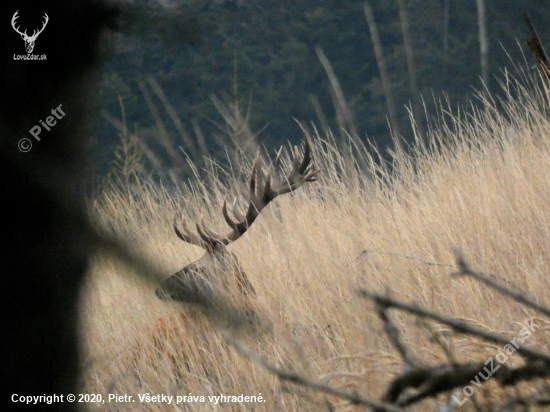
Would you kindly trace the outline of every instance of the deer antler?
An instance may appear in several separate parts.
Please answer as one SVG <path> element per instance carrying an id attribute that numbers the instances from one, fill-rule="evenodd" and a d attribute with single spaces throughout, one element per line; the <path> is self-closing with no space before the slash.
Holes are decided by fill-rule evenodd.
<path id="1" fill-rule="evenodd" d="M 25 38 L 30 40 L 34 39 L 35 40 L 38 36 L 45 28 L 49 20 L 48 14 L 44 13 L 44 16 L 45 20 L 41 29 L 39 30 L 33 30 L 33 34 L 29 37 L 26 33 L 26 29 L 24 32 L 20 32 L 19 27 L 16 27 L 16 21 L 19 16 L 18 15 L 18 11 L 16 11 L 13 16 L 11 22 L 13 29 L 19 34 Z"/>
<path id="2" fill-rule="evenodd" d="M 32 38 L 37 38 L 40 33 L 44 30 L 49 20 L 48 14 L 44 13 L 45 20 L 41 29 L 39 30 L 34 30 L 33 33 Z"/>
<path id="3" fill-rule="evenodd" d="M 27 36 L 26 33 L 26 29 L 24 33 L 19 30 L 19 27 L 16 27 L 16 21 L 19 16 L 18 15 L 18 11 L 16 11 L 13 16 L 12 19 L 11 23 L 13 28 L 16 32 L 22 36 Z"/>
<path id="4" fill-rule="evenodd" d="M 307 182 L 311 182 L 317 180 L 318 169 L 311 170 L 311 148 L 309 140 L 305 135 L 304 142 L 304 155 L 301 161 L 298 147 L 294 146 L 294 157 L 292 169 L 285 179 L 280 179 L 281 171 L 281 164 L 282 146 L 278 152 L 274 163 L 269 165 L 265 175 L 262 168 L 263 162 L 260 155 L 260 149 L 258 148 L 257 154 L 253 162 L 249 184 L 249 202 L 245 216 L 237 210 L 236 203 L 237 198 L 233 203 L 232 213 L 237 221 L 233 220 L 229 214 L 226 200 L 221 209 L 226 222 L 232 230 L 223 236 L 207 228 L 202 221 L 196 224 L 198 236 L 190 231 L 183 220 L 181 232 L 174 221 L 174 229 L 178 237 L 183 241 L 212 250 L 219 244 L 227 245 L 241 237 L 253 223 L 263 209 L 274 199 L 278 196 L 294 191 Z"/>

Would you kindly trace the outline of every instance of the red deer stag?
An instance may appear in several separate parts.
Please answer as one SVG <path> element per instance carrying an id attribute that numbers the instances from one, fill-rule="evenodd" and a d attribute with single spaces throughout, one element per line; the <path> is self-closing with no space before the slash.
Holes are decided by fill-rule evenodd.
<path id="1" fill-rule="evenodd" d="M 246 274 L 242 269 L 236 256 L 227 250 L 227 245 L 237 240 L 245 233 L 265 207 L 276 197 L 296 190 L 307 182 L 315 181 L 319 171 L 311 167 L 312 160 L 310 143 L 306 135 L 304 142 L 304 154 L 301 162 L 298 148 L 294 146 L 294 156 L 292 169 L 286 178 L 281 178 L 281 162 L 282 146 L 277 155 L 275 162 L 267 167 L 267 172 L 264 172 L 259 148 L 252 167 L 249 185 L 249 201 L 246 214 L 240 213 L 235 206 L 236 198 L 232 208 L 232 212 L 237 221 L 229 215 L 227 201 L 223 202 L 222 213 L 231 230 L 225 234 L 218 234 L 207 228 L 202 222 L 196 224 L 197 234 L 191 232 L 184 222 L 181 231 L 174 221 L 175 234 L 183 241 L 204 248 L 206 252 L 199 260 L 181 269 L 161 284 L 156 293 L 159 298 L 185 302 L 201 303 L 208 306 L 210 297 L 229 298 L 233 302 L 239 304 L 244 301 L 246 310 L 251 309 L 249 304 L 255 295 L 255 291 Z"/>
<path id="2" fill-rule="evenodd" d="M 184 222 L 180 230 L 174 221 L 175 234 L 183 241 L 204 248 L 206 252 L 203 257 L 178 271 L 163 282 L 156 290 L 156 295 L 161 299 L 200 304 L 207 309 L 213 309 L 219 314 L 220 308 L 215 306 L 221 302 L 228 302 L 228 306 L 235 307 L 246 314 L 246 321 L 254 326 L 258 325 L 259 318 L 254 304 L 255 290 L 239 263 L 235 255 L 227 250 L 227 246 L 241 237 L 267 205 L 278 196 L 294 191 L 307 182 L 315 181 L 319 171 L 311 168 L 311 148 L 307 136 L 304 141 L 304 153 L 302 161 L 297 147 L 294 148 L 293 168 L 285 178 L 281 178 L 281 159 L 282 147 L 278 152 L 275 162 L 266 168 L 261 158 L 259 149 L 252 166 L 249 184 L 249 201 L 246 214 L 240 213 L 233 203 L 232 212 L 237 221 L 230 217 L 225 200 L 222 209 L 223 215 L 231 230 L 224 235 L 213 232 L 202 224 L 196 224 L 197 234 L 191 232 Z M 151 362 L 157 365 L 153 369 L 158 370 L 159 361 L 164 370 L 172 370 L 174 376 L 181 376 L 193 367 L 201 367 L 208 376 L 210 368 L 207 358 L 227 358 L 227 351 L 220 339 L 211 336 L 212 326 L 199 322 L 189 321 L 186 313 L 178 313 L 161 318 L 144 330 L 134 354 L 147 365 Z M 199 341 L 200 349 L 196 346 Z"/>

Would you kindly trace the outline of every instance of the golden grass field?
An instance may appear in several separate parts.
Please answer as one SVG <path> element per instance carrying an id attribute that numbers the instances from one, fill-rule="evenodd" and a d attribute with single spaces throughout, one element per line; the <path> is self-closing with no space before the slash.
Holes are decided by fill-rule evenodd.
<path id="1" fill-rule="evenodd" d="M 428 136 L 430 144 L 395 151 L 393 170 L 376 167 L 365 150 L 354 153 L 364 167 L 353 167 L 331 139 L 314 135 L 314 163 L 323 170 L 318 182 L 309 183 L 295 193 L 282 196 L 269 205 L 246 234 L 228 248 L 236 254 L 258 293 L 257 302 L 273 325 L 273 331 L 260 336 L 241 333 L 238 340 L 277 366 L 340 389 L 354 391 L 378 401 L 392 378 L 402 371 L 401 359 L 386 336 L 372 303 L 356 295 L 358 287 L 380 292 L 388 289 L 394 297 L 461 319 L 510 339 L 517 335 L 524 321 L 534 317 L 541 326 L 524 344 L 548 353 L 550 340 L 549 320 L 471 279 L 451 277 L 455 260 L 452 248 L 459 248 L 473 269 L 497 275 L 509 287 L 518 287 L 541 303 L 550 303 L 550 109 L 546 90 L 509 80 L 505 83 L 506 96 L 500 103 L 488 103 L 471 117 L 443 112 Z M 157 300 L 153 286 L 141 282 L 126 265 L 99 253 L 94 259 L 83 299 L 84 354 L 83 391 L 92 394 L 134 395 L 134 403 L 87 404 L 88 410 L 290 411 L 359 409 L 345 401 L 284 382 L 226 346 L 220 334 L 203 318 L 194 318 L 183 329 L 176 320 L 182 306 Z M 137 252 L 160 264 L 167 276 L 202 255 L 200 248 L 181 242 L 172 231 L 173 215 L 184 215 L 189 223 L 202 219 L 215 230 L 226 231 L 220 207 L 226 194 L 244 193 L 236 172 L 220 173 L 228 183 L 224 183 L 215 174 L 186 184 L 176 193 L 144 181 L 131 187 L 109 186 L 90 203 L 93 218 L 106 230 L 121 234 Z M 447 356 L 433 338 L 438 335 L 458 361 L 482 361 L 496 354 L 499 346 L 450 332 L 449 328 L 392 310 L 392 318 L 415 357 L 431 366 L 448 362 Z M 504 390 L 489 382 L 475 393 L 484 411 L 494 409 L 512 389 Z M 140 403 L 137 394 L 204 396 L 205 402 Z M 208 395 L 260 395 L 266 402 L 209 404 Z M 540 385 L 531 383 L 518 386 L 526 395 L 540 391 Z M 508 361 L 510 366 L 523 363 L 517 354 Z M 427 400 L 414 410 L 424 410 L 434 404 Z M 249 163 L 238 171 L 248 177 Z M 459 409 L 473 410 L 471 400 Z M 441 406 L 447 397 L 442 395 L 436 400 Z"/>

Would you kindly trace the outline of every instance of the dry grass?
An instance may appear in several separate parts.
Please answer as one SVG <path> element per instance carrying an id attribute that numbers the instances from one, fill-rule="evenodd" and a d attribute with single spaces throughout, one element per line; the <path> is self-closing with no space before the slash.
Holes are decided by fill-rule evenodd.
<path id="1" fill-rule="evenodd" d="M 452 247 L 460 248 L 472 266 L 480 271 L 498 274 L 505 283 L 518 286 L 550 304 L 548 257 L 550 246 L 550 114 L 545 91 L 510 81 L 506 87 L 509 93 L 499 114 L 489 101 L 485 109 L 466 119 L 444 115 L 439 126 L 431 131 L 431 149 L 419 145 L 407 153 L 397 149 L 393 171 L 377 168 L 364 151 L 358 154 L 370 170 L 350 167 L 330 142 L 315 138 L 316 164 L 324 169 L 320 181 L 276 200 L 264 212 L 244 237 L 229 247 L 238 257 L 258 293 L 258 304 L 265 309 L 274 324 L 273 336 L 241 337 L 243 342 L 276 364 L 342 389 L 353 390 L 377 400 L 390 380 L 401 371 L 400 358 L 390 344 L 372 307 L 353 292 L 358 287 L 381 291 L 388 287 L 396 297 L 473 323 L 511 338 L 517 335 L 523 321 L 537 314 L 467 278 L 451 279 L 452 267 L 425 262 L 453 263 Z M 135 410 L 145 408 L 137 399 L 137 393 L 176 395 L 263 395 L 265 403 L 213 405 L 209 403 L 146 404 L 150 410 L 231 410 L 280 411 L 327 410 L 325 396 L 283 385 L 275 377 L 228 349 L 218 334 L 200 318 L 193 330 L 184 329 L 183 349 L 161 354 L 152 343 L 151 332 L 162 318 L 180 311 L 178 306 L 157 300 L 151 288 L 141 285 L 124 265 L 99 255 L 94 260 L 83 306 L 86 360 L 83 388 L 89 393 L 133 395 L 136 403 L 110 404 L 111 410 Z M 238 178 L 228 180 L 229 190 L 212 170 L 208 178 L 194 181 L 175 194 L 147 183 L 135 188 L 107 188 L 92 204 L 93 215 L 104 227 L 124 234 L 135 248 L 165 266 L 168 275 L 199 257 L 203 252 L 178 240 L 170 227 L 175 212 L 192 221 L 202 217 L 216 229 L 224 228 L 220 207 L 224 194 L 239 189 Z M 445 329 L 435 324 L 424 325 L 408 315 L 393 312 L 393 318 L 416 357 L 432 365 L 448 361 L 443 351 L 433 341 L 433 332 Z M 497 354 L 497 347 L 467 337 L 443 333 L 441 338 L 459 361 L 486 359 Z M 548 350 L 550 332 L 542 326 L 525 344 Z M 488 406 L 504 393 L 493 389 L 476 393 Z M 338 410 L 354 409 L 341 400 L 329 399 Z M 171 358 L 178 356 L 182 367 L 175 372 Z M 536 390 L 534 385 L 523 385 L 524 392 Z M 521 364 L 521 359 L 513 357 L 508 365 Z M 548 327 L 548 321 L 538 318 L 541 325 Z M 247 174 L 248 164 L 239 172 Z"/>

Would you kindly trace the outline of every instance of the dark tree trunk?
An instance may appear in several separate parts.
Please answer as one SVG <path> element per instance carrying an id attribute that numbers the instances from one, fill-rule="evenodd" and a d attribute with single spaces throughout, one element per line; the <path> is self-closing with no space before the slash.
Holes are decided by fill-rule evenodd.
<path id="1" fill-rule="evenodd" d="M 83 192 L 87 177 L 86 160 L 87 133 L 85 120 L 93 104 L 92 73 L 97 60 L 100 32 L 113 12 L 97 1 L 42 1 L 19 1 L 16 7 L 6 2 L 0 6 L 1 16 L 2 59 L 0 65 L 0 180 L 2 184 L 2 221 L 0 256 L 0 272 L 3 277 L 4 319 L 2 362 L 2 387 L 7 393 L 8 410 L 28 406 L 11 400 L 12 395 L 64 395 L 63 402 L 54 404 L 55 410 L 76 410 L 78 403 L 67 402 L 66 394 L 76 394 L 79 374 L 78 339 L 78 306 L 80 286 L 86 271 L 90 237 L 85 214 Z M 20 60 L 13 55 L 27 55 L 24 41 L 9 23 L 18 10 L 16 26 L 30 34 L 44 24 L 46 12 L 49 21 L 37 38 L 32 55 L 46 55 L 47 60 L 37 61 Z M 37 140 L 29 131 L 38 125 L 41 130 Z M 49 407 L 43 402 L 31 407 L 35 410 Z M 46 128 L 49 115 L 55 125 Z"/>

